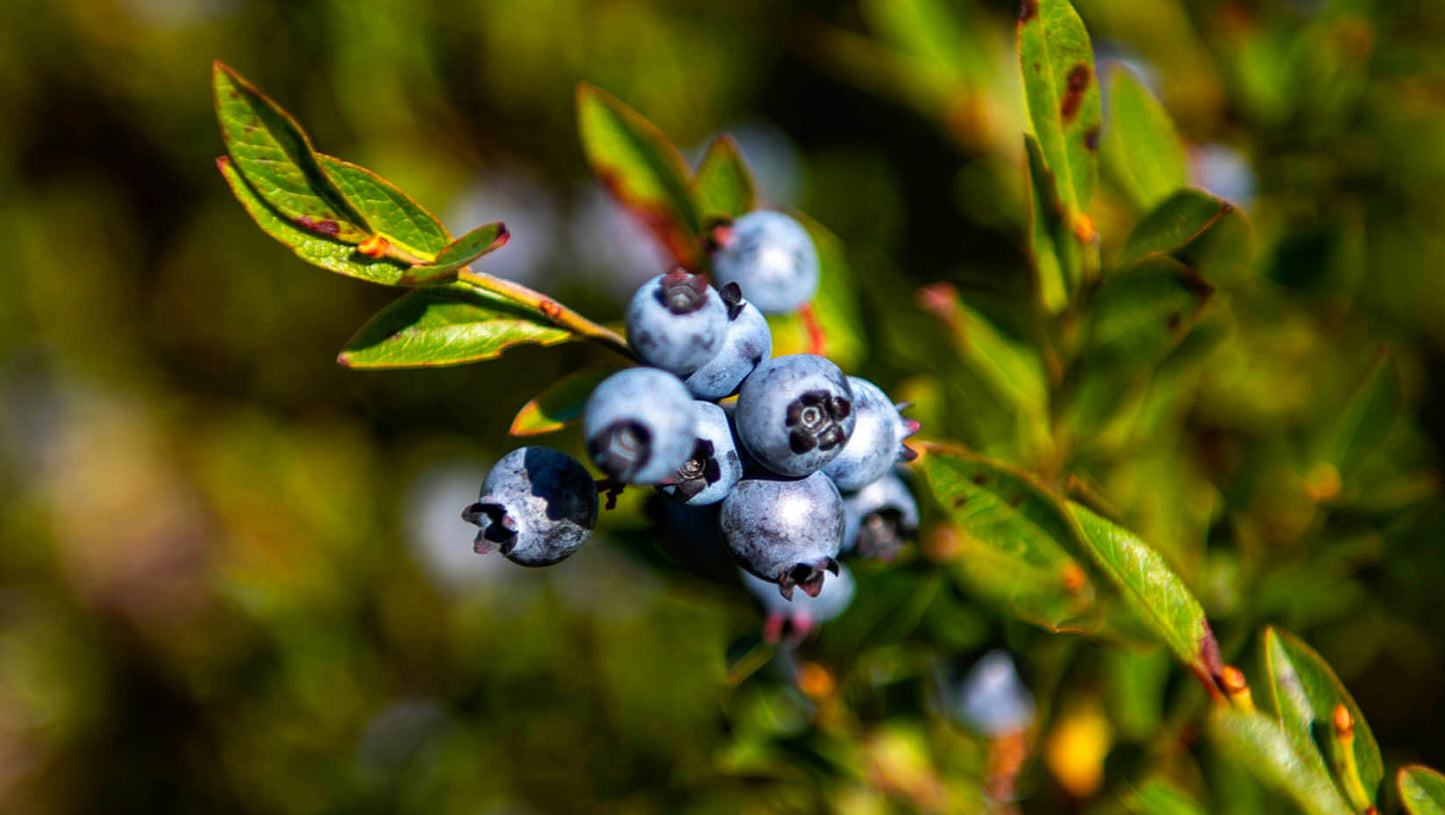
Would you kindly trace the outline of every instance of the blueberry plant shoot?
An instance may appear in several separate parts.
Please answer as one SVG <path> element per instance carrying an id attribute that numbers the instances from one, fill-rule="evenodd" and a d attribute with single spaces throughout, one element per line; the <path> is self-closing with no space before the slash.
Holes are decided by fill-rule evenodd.
<path id="1" fill-rule="evenodd" d="M 419 203 L 373 171 L 320 152 L 298 122 L 228 65 L 214 66 L 214 97 L 226 151 L 216 164 L 255 224 L 312 266 L 396 289 L 399 297 L 354 334 L 337 361 L 359 371 L 483 363 L 520 344 L 593 343 L 612 355 L 613 366 L 581 369 L 517 399 L 516 450 L 498 459 L 461 515 L 477 532 L 455 544 L 523 567 L 572 568 L 582 546 L 618 546 L 690 590 L 753 610 L 752 630 L 716 647 L 730 683 L 798 721 L 734 726 L 733 771 L 765 778 L 787 766 L 843 787 L 865 783 L 910 812 L 1009 812 L 1057 805 L 1060 812 L 1263 812 L 1219 792 L 1228 789 L 1314 815 L 1380 812 L 1398 805 L 1417 815 L 1445 812 L 1445 777 L 1418 765 L 1403 768 L 1393 784 L 1364 715 L 1330 666 L 1301 638 L 1208 595 L 1240 590 L 1235 569 L 1190 562 L 1179 536 L 1229 535 L 1229 502 L 1261 500 L 1208 487 L 1183 496 L 1125 466 L 1147 456 L 1167 468 L 1215 349 L 1278 295 L 1254 277 L 1253 226 L 1237 204 L 1190 184 L 1182 139 L 1161 104 L 1130 73 L 1115 73 L 1108 121 L 1089 33 L 1068 0 L 1024 0 L 1016 29 L 1024 125 L 1014 170 L 1027 214 L 1017 299 L 983 309 L 951 283 L 865 295 L 905 301 L 906 319 L 865 326 L 862 286 L 845 264 L 847 242 L 804 213 L 761 206 L 753 172 L 730 136 L 715 138 L 695 166 L 642 114 L 593 85 L 576 88 L 579 146 L 594 174 L 671 258 L 637 288 L 622 314 L 594 320 L 539 290 L 487 273 L 489 254 L 506 251 L 509 230 L 497 221 L 454 236 Z M 1323 430 L 1300 442 L 1295 476 L 1318 534 L 1340 520 L 1361 529 L 1388 499 L 1370 491 L 1400 474 L 1367 467 L 1402 409 L 1396 364 L 1380 350 Z M 1139 490 L 1156 505 L 1185 505 L 1190 525 L 1134 524 Z M 581 443 L 545 445 L 542 438 L 576 423 Z"/>

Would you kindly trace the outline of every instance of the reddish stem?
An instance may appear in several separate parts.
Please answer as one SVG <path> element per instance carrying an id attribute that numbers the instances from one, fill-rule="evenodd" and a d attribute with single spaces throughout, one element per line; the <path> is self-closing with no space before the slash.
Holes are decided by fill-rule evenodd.
<path id="1" fill-rule="evenodd" d="M 826 356 L 827 341 L 826 334 L 817 317 L 813 305 L 810 303 L 803 306 L 798 313 L 808 335 L 808 341 L 809 353 L 821 356 Z"/>

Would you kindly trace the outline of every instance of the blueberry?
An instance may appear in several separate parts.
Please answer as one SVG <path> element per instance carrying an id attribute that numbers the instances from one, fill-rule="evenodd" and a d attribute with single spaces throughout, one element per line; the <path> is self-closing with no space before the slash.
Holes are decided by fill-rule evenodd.
<path id="1" fill-rule="evenodd" d="M 629 343 L 644 362 L 679 375 L 691 373 L 709 361 L 722 346 L 727 324 L 727 308 L 718 294 L 703 278 L 681 269 L 648 280 L 637 290 L 626 311 L 625 320 Z"/>
<path id="2" fill-rule="evenodd" d="M 733 395 L 746 377 L 761 362 L 769 358 L 772 352 L 772 339 L 769 327 L 762 313 L 751 303 L 742 299 L 740 288 L 734 283 L 729 283 L 720 289 L 720 295 L 727 308 L 728 320 L 722 342 L 716 355 L 686 378 L 685 383 L 696 398 L 716 400 Z"/>
<path id="3" fill-rule="evenodd" d="M 696 434 L 692 455 L 677 471 L 674 477 L 676 483 L 661 487 L 662 492 L 678 502 L 698 506 L 717 503 L 723 500 L 742 476 L 743 467 L 728 417 L 722 408 L 710 402 L 694 400 L 693 407 L 696 413 Z"/>
<path id="4" fill-rule="evenodd" d="M 1020 679 L 1012 659 L 1003 650 L 994 650 L 982 657 L 965 677 L 950 707 L 964 724 L 988 737 L 995 738 L 1024 730 L 1032 723 L 1035 711 L 1032 695 Z"/>
<path id="5" fill-rule="evenodd" d="M 775 358 L 764 362 L 742 383 L 736 409 L 736 422 L 740 440 L 759 464 L 780 475 L 800 477 L 817 471 L 842 452 L 855 426 L 854 396 L 846 378 L 837 366 L 821 356 L 800 354 Z"/>
<path id="6" fill-rule="evenodd" d="M 765 314 L 784 314 L 794 312 L 812 300 L 819 283 L 819 258 L 815 247 L 806 229 L 796 220 L 780 212 L 761 210 L 743 215 L 724 230 L 719 247 L 712 256 L 712 271 L 718 286 L 737 282 L 744 294 Z"/>
<path id="7" fill-rule="evenodd" d="M 889 473 L 855 493 L 844 495 L 845 525 L 843 548 L 844 552 L 855 552 L 862 557 L 878 557 L 889 561 L 907 540 L 917 531 L 919 516 L 917 503 L 904 482 L 895 473 Z"/>
<path id="8" fill-rule="evenodd" d="M 606 475 L 622 483 L 655 484 L 672 477 L 693 453 L 696 430 L 696 415 L 691 395 L 677 376 L 655 368 L 632 368 L 614 374 L 598 385 L 588 399 L 584 409 L 584 433 L 589 454 L 594 462 Z"/>
<path id="9" fill-rule="evenodd" d="M 818 624 L 835 618 L 843 613 L 852 602 L 856 586 L 851 572 L 846 566 L 840 565 L 839 571 L 833 580 L 828 580 L 816 597 L 795 595 L 789 602 L 780 596 L 774 583 L 760 579 L 743 570 L 739 570 L 744 585 L 763 607 L 766 616 L 763 631 L 763 640 L 773 643 L 781 639 L 786 630 L 790 631 L 790 639 L 795 643 L 800 642 L 816 629 Z"/>
<path id="10" fill-rule="evenodd" d="M 808 596 L 817 596 L 823 585 L 825 570 L 839 573 L 838 556 L 844 525 L 842 499 L 832 481 L 818 472 L 806 478 L 790 479 L 764 474 L 744 477 L 722 502 L 718 524 L 728 548 L 743 567 L 756 576 L 777 584 L 782 597 L 791 600 L 795 586 L 801 587 Z"/>
<path id="11" fill-rule="evenodd" d="M 569 556 L 586 541 L 598 518 L 598 498 L 593 478 L 582 464 L 566 454 L 544 447 L 523 447 L 511 452 L 498 461 L 484 479 L 479 500 L 465 509 L 461 517 L 481 528 L 474 541 L 474 549 L 479 555 L 499 551 L 512 562 L 527 566 L 543 566 L 555 563 Z"/>
<path id="12" fill-rule="evenodd" d="M 886 474 L 895 463 L 907 457 L 902 441 L 918 430 L 917 422 L 903 418 L 884 392 L 870 381 L 850 376 L 848 381 L 854 397 L 855 427 L 847 443 L 837 457 L 824 466 L 823 470 L 843 492 L 861 489 Z"/>

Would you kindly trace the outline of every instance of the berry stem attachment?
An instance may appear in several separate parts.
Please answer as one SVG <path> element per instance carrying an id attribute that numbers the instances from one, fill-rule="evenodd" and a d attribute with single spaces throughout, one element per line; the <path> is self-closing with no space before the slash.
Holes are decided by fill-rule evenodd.
<path id="1" fill-rule="evenodd" d="M 1340 704 L 1335 707 L 1332 717 L 1332 727 L 1334 738 L 1334 761 L 1336 773 L 1351 805 L 1356 811 L 1363 812 L 1372 808 L 1371 798 L 1361 781 L 1354 749 L 1355 733 L 1353 718 L 1345 705 Z"/>
<path id="2" fill-rule="evenodd" d="M 545 295 L 521 284 L 464 268 L 458 274 L 459 279 L 480 289 L 501 295 L 541 314 L 554 324 L 600 344 L 622 355 L 631 361 L 637 360 L 625 339 L 618 333 L 596 323 Z"/>

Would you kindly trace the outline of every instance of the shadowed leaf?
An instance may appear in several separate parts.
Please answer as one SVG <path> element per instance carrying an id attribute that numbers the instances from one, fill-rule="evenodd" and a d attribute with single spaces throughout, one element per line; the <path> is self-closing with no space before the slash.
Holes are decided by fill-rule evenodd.
<path id="1" fill-rule="evenodd" d="M 637 215 L 669 250 L 679 264 L 689 268 L 698 268 L 703 260 L 699 239 L 700 221 L 692 200 L 687 166 L 677 149 L 651 122 L 607 93 L 583 82 L 577 87 L 576 104 L 581 141 L 589 166 L 614 196 Z"/>
<path id="2" fill-rule="evenodd" d="M 353 244 L 367 239 L 372 233 L 362 216 L 349 204 L 333 181 L 323 172 L 307 135 L 289 114 L 227 66 L 217 61 L 213 67 L 213 89 L 216 112 L 225 144 L 236 170 L 244 177 L 258 196 L 277 211 L 284 219 L 309 232 Z"/>
<path id="3" fill-rule="evenodd" d="M 706 224 L 709 220 L 719 218 L 736 218 L 754 209 L 756 204 L 756 190 L 753 176 L 742 156 L 736 141 L 727 134 L 715 138 L 708 148 L 691 183 L 691 188 L 701 223 Z"/>
<path id="4" fill-rule="evenodd" d="M 516 415 L 510 427 L 510 433 L 515 436 L 527 436 L 543 434 L 559 430 L 582 417 L 584 405 L 596 385 L 620 369 L 616 368 L 585 369 L 572 373 L 553 383 L 522 407 Z"/>
<path id="5" fill-rule="evenodd" d="M 234 195 L 246 211 L 263 231 L 292 250 L 302 260 L 327 270 L 377 283 L 392 285 L 399 283 L 407 267 L 402 263 L 388 259 L 374 259 L 361 254 L 354 245 L 325 237 L 296 226 L 264 202 L 234 168 L 230 159 L 223 157 L 217 160 L 217 166 Z"/>
<path id="6" fill-rule="evenodd" d="M 367 169 L 324 154 L 317 154 L 320 165 L 353 207 L 358 210 L 375 232 L 414 256 L 430 260 L 452 241 L 450 234 L 432 214 L 390 182 Z"/>
<path id="7" fill-rule="evenodd" d="M 1209 719 L 1209 732 L 1217 747 L 1266 786 L 1290 799 L 1307 815 L 1351 815 L 1351 811 L 1322 763 L 1299 752 L 1295 744 L 1278 721 L 1259 712 L 1245 712 L 1227 705 L 1213 707 Z"/>
<path id="8" fill-rule="evenodd" d="M 1152 254 L 1170 255 L 1189 266 L 1211 283 L 1224 284 L 1237 280 L 1248 270 L 1252 243 L 1252 227 L 1242 212 L 1231 203 L 1199 189 L 1181 189 L 1166 198 L 1144 217 L 1131 233 L 1119 261 L 1121 267 L 1134 264 Z"/>
<path id="9" fill-rule="evenodd" d="M 1091 44 L 1082 20 L 1067 0 L 1024 0 L 1018 26 L 1018 46 L 1028 113 L 1046 165 L 1055 175 L 1060 199 L 1070 219 L 1084 210 L 1091 198 L 1097 179 L 1097 152 L 1101 125 L 1100 99 Z"/>
<path id="10" fill-rule="evenodd" d="M 495 358 L 506 348 L 520 344 L 552 345 L 578 338 L 572 333 L 549 324 L 543 318 L 463 282 L 414 290 L 384 308 L 353 336 L 337 360 L 346 367 L 372 369 L 447 366 Z"/>
<path id="11" fill-rule="evenodd" d="M 1132 71 L 1119 65 L 1111 72 L 1109 100 L 1110 113 L 1101 154 L 1104 166 L 1137 209 L 1148 210 L 1188 183 L 1188 161 L 1185 148 L 1167 112 Z"/>
<path id="12" fill-rule="evenodd" d="M 1403 808 L 1411 815 L 1445 815 L 1445 775 L 1423 765 L 1413 764 L 1401 768 L 1396 776 L 1398 790 Z"/>
<path id="13" fill-rule="evenodd" d="M 1316 460 L 1330 463 L 1346 476 L 1356 471 L 1360 464 L 1387 441 L 1400 418 L 1403 409 L 1398 367 L 1387 351 L 1382 348 L 1371 369 L 1352 393 L 1329 432 L 1317 445 Z"/>
<path id="14" fill-rule="evenodd" d="M 1152 257 L 1135 266 L 1105 279 L 1094 296 L 1090 328 L 1085 350 L 1086 359 L 1092 365 L 1134 371 L 1149 369 L 1161 362 L 1189 332 L 1214 289 L 1185 266 L 1167 257 Z"/>
<path id="15" fill-rule="evenodd" d="M 402 280 L 404 284 L 430 283 L 454 276 L 456 272 L 473 261 L 505 245 L 509 238 L 509 233 L 501 221 L 478 226 L 444 248 L 437 254 L 433 263 L 413 266 L 408 269 Z"/>
<path id="16" fill-rule="evenodd" d="M 1027 187 L 1029 198 L 1030 229 L 1028 239 L 1028 251 L 1033 264 L 1040 302 L 1049 313 L 1063 311 L 1082 276 L 1083 248 L 1073 235 L 1067 211 L 1059 198 L 1054 174 L 1047 167 L 1038 142 L 1032 135 L 1025 135 Z"/>

